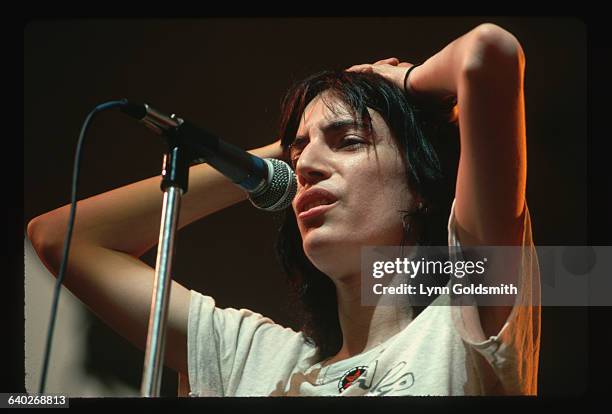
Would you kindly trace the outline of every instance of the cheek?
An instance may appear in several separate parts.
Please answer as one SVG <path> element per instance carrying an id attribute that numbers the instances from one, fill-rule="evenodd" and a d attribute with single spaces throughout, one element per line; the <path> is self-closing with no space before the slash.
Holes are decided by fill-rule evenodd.
<path id="1" fill-rule="evenodd" d="M 395 170 L 381 172 L 375 171 L 365 172 L 355 179 L 351 185 L 350 204 L 357 211 L 369 215 L 370 220 L 375 220 L 377 215 L 399 215 L 398 210 L 406 210 L 411 197 L 405 176 Z"/>

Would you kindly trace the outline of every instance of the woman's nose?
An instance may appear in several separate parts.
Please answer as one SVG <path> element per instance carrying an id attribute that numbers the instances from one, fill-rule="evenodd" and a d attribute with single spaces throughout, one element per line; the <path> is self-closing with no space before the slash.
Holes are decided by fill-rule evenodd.
<path id="1" fill-rule="evenodd" d="M 326 179 L 331 175 L 330 170 L 328 156 L 328 148 L 323 144 L 315 140 L 310 142 L 302 151 L 296 165 L 296 174 L 298 178 L 298 182 L 301 186 L 312 185 Z"/>

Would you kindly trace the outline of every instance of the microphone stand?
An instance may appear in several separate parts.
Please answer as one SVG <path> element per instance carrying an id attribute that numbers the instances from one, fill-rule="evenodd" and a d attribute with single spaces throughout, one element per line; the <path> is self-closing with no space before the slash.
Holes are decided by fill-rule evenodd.
<path id="1" fill-rule="evenodd" d="M 168 139 L 168 150 L 163 159 L 162 179 L 161 188 L 164 193 L 155 275 L 150 311 L 143 373 L 141 387 L 141 397 L 159 397 L 164 354 L 166 326 L 171 284 L 173 258 L 175 250 L 175 236 L 178 224 L 181 196 L 187 192 L 189 167 L 193 160 L 190 152 L 186 146 L 181 144 L 181 140 L 175 129 L 170 129 L 162 132 Z"/>
<path id="2" fill-rule="evenodd" d="M 124 100 L 122 111 L 137 119 L 154 132 L 167 138 L 168 150 L 164 157 L 161 188 L 164 194 L 154 282 L 150 312 L 141 393 L 143 397 L 159 397 L 165 340 L 165 329 L 170 293 L 175 234 L 177 230 L 181 196 L 187 192 L 189 169 L 190 165 L 206 162 L 217 169 L 222 168 L 225 175 L 235 183 L 255 194 L 265 186 L 255 175 L 247 173 L 259 163 L 259 168 L 266 165 L 263 160 L 248 155 L 240 149 L 222 141 L 212 134 L 194 126 L 173 114 L 168 116 L 145 104 L 134 104 Z M 295 193 L 295 179 L 290 193 L 291 199 Z M 271 206 L 259 207 L 265 209 L 279 206 L 277 201 Z M 225 154 L 222 158 L 216 154 L 220 151 Z M 275 181 L 271 182 L 275 185 L 280 185 Z M 230 163 L 226 158 L 232 159 Z M 264 201 L 269 202 L 264 196 Z"/>

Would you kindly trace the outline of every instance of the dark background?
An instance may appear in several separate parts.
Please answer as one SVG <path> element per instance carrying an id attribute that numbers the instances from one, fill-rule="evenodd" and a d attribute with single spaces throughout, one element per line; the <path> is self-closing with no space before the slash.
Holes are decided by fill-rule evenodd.
<path id="1" fill-rule="evenodd" d="M 393 56 L 411 62 L 421 62 L 482 22 L 493 22 L 512 32 L 521 41 L 526 57 L 525 90 L 528 145 L 528 172 L 527 199 L 532 218 L 534 242 L 540 245 L 587 245 L 587 28 L 581 20 L 569 18 L 445 18 L 298 18 L 134 20 L 130 19 L 42 20 L 29 22 L 24 31 L 24 192 L 23 231 L 31 218 L 69 202 L 73 158 L 78 134 L 86 114 L 98 103 L 125 97 L 146 102 L 164 112 L 175 113 L 246 149 L 264 145 L 275 140 L 280 99 L 291 83 L 321 69 L 340 68 Z M 297 330 L 295 323 L 288 317 L 284 279 L 272 249 L 278 225 L 273 218 L 242 202 L 179 231 L 174 278 L 187 287 L 214 297 L 220 307 L 249 308 Z M 83 198 L 160 173 L 164 146 L 160 138 L 120 113 L 100 114 L 91 127 L 84 149 L 78 198 Z M 588 319 L 585 308 L 543 308 L 539 387 L 540 395 L 581 395 L 587 387 Z M 101 377 L 116 376 L 138 388 L 143 354 L 90 316 L 88 368 Z M 165 376 L 164 395 L 175 393 L 174 375 Z M 143 258 L 153 266 L 155 250 Z"/>

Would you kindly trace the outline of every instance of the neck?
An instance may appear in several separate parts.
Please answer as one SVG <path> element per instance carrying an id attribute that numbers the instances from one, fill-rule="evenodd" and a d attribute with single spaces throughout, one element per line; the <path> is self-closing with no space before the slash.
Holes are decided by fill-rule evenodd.
<path id="1" fill-rule="evenodd" d="M 343 344 L 337 355 L 331 358 L 331 363 L 366 351 L 385 341 L 405 328 L 413 320 L 410 310 L 407 306 L 391 306 L 387 305 L 361 306 L 361 275 L 357 274 L 350 277 L 335 281 L 337 294 L 339 320 L 343 338 Z"/>

